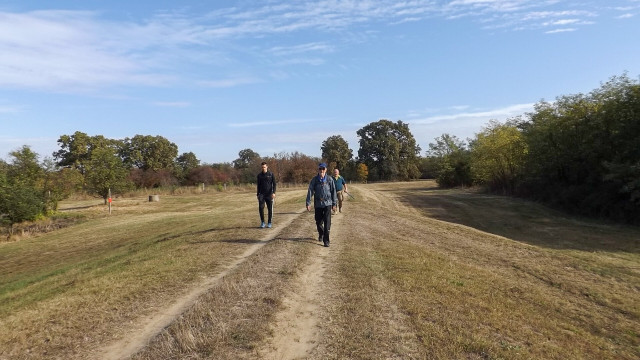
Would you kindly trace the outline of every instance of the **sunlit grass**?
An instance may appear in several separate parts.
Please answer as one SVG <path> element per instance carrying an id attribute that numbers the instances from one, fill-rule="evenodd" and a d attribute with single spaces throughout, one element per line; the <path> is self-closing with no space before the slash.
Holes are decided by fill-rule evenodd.
<path id="1" fill-rule="evenodd" d="M 343 214 L 337 215 L 323 278 L 319 282 L 319 340 L 309 358 L 539 359 L 637 359 L 640 355 L 640 272 L 639 229 L 569 217 L 535 204 L 456 189 L 439 191 L 429 182 L 349 185 L 356 200 L 347 201 Z M 89 358 L 101 345 L 125 336 L 135 322 L 158 311 L 207 276 L 214 275 L 266 234 L 257 227 L 258 217 L 254 189 L 212 193 L 162 194 L 159 202 L 149 202 L 143 197 L 116 199 L 110 216 L 104 205 L 94 200 L 75 200 L 60 208 L 83 219 L 65 228 L 0 245 L 0 358 Z M 312 213 L 304 213 L 270 242 L 237 267 L 156 338 L 135 358 L 257 358 L 259 348 L 271 334 L 271 324 L 294 280 L 311 256 L 325 250 L 316 243 Z M 304 208 L 304 187 L 280 191 L 276 203 L 276 216 L 294 216 Z"/>

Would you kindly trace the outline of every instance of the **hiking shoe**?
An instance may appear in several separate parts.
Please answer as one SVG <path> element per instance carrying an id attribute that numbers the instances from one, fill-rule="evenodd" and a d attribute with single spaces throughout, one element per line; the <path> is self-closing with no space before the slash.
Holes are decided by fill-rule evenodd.
<path id="1" fill-rule="evenodd" d="M 318 237 L 318 241 L 321 242 L 323 241 L 323 236 L 321 233 Z"/>
<path id="2" fill-rule="evenodd" d="M 263 221 L 260 226 L 260 228 L 265 228 L 265 224 Z"/>
<path id="3" fill-rule="evenodd" d="M 267 225 L 268 228 L 272 228 L 272 224 L 270 221 Z"/>
<path id="4" fill-rule="evenodd" d="M 329 242 L 324 242 L 324 247 L 329 247 L 329 245 L 330 247 Z"/>

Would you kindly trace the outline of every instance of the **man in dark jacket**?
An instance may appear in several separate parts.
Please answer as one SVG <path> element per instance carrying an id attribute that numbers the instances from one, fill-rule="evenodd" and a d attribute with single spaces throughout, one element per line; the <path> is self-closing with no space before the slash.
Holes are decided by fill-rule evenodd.
<path id="1" fill-rule="evenodd" d="M 327 167 L 325 163 L 320 163 L 318 167 L 318 175 L 313 177 L 309 185 L 306 201 L 306 207 L 309 212 L 311 209 L 311 197 L 314 196 L 315 219 L 319 236 L 317 240 L 323 241 L 325 247 L 329 247 L 330 241 L 331 213 L 336 210 L 337 198 L 334 180 L 331 176 L 327 176 Z"/>
<path id="2" fill-rule="evenodd" d="M 261 222 L 260 228 L 265 228 L 264 209 L 266 203 L 268 210 L 268 221 L 265 227 L 272 228 L 273 204 L 275 198 L 276 188 L 276 182 L 274 174 L 268 170 L 268 166 L 266 162 L 262 162 L 261 165 L 262 170 L 257 176 L 257 196 L 259 203 L 259 211 Z"/>

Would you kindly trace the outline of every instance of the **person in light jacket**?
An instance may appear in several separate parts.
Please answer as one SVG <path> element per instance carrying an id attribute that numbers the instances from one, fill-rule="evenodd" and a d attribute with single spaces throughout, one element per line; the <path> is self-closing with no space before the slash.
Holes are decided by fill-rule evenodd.
<path id="1" fill-rule="evenodd" d="M 315 220 L 318 232 L 318 241 L 323 242 L 325 247 L 329 247 L 330 243 L 330 232 L 332 211 L 336 211 L 337 199 L 334 180 L 331 176 L 327 176 L 327 165 L 321 162 L 318 167 L 318 175 L 314 176 L 310 182 L 306 199 L 306 205 L 307 211 L 311 211 L 311 197 L 314 197 Z"/>

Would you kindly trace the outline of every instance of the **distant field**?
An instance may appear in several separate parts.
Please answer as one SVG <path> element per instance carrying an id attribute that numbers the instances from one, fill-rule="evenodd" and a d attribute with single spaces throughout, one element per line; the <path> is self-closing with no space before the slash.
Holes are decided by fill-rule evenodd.
<path id="1" fill-rule="evenodd" d="M 345 203 L 345 212 L 334 216 L 332 247 L 324 248 L 317 243 L 312 213 L 304 211 L 305 187 L 280 190 L 275 207 L 275 229 L 258 229 L 257 203 L 254 190 L 161 196 L 160 202 L 149 203 L 145 197 L 115 200 L 111 216 L 100 200 L 61 203 L 62 212 L 86 214 L 85 220 L 60 230 L 0 245 L 0 359 L 59 358 L 117 358 L 125 353 L 112 350 L 122 343 L 132 344 L 148 322 L 170 305 L 184 300 L 196 288 L 203 292 L 182 313 L 129 354 L 138 359 L 179 358 L 271 358 L 283 345 L 272 339 L 280 337 L 279 315 L 290 307 L 296 293 L 313 294 L 316 306 L 297 327 L 313 326 L 313 338 L 297 349 L 306 358 L 377 358 L 490 359 L 533 358 L 556 359 L 640 359 L 640 229 L 573 218 L 531 202 L 458 190 L 440 190 L 430 181 L 419 182 L 349 185 L 355 199 Z"/>

